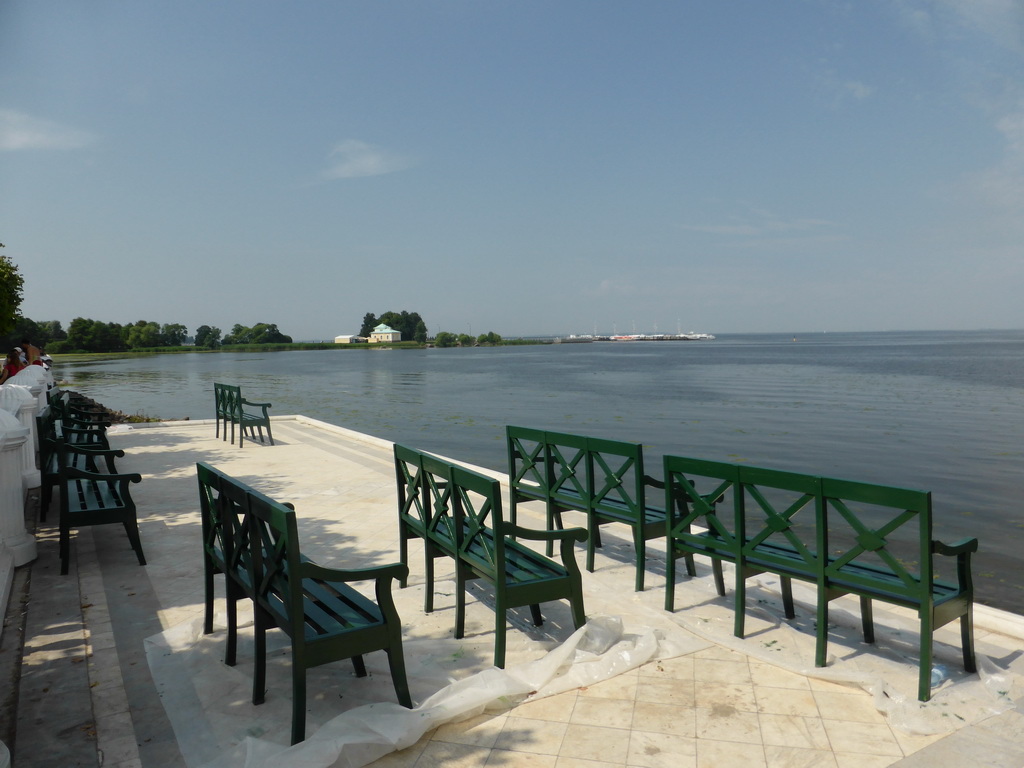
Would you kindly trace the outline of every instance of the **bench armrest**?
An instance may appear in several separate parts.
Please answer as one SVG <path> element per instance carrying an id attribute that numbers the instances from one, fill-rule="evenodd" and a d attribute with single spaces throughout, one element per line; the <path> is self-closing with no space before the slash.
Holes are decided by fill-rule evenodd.
<path id="1" fill-rule="evenodd" d="M 250 406 L 264 408 L 264 409 L 272 407 L 272 403 L 266 403 L 252 402 L 245 399 L 241 399 L 241 404 Z"/>
<path id="2" fill-rule="evenodd" d="M 107 482 L 118 482 L 124 485 L 128 483 L 141 483 L 142 479 L 141 474 L 137 473 L 108 474 L 91 472 L 70 467 L 63 467 L 60 471 L 62 478 L 79 478 Z"/>
<path id="3" fill-rule="evenodd" d="M 501 529 L 502 535 L 536 541 L 566 541 L 581 542 L 586 541 L 588 535 L 586 529 L 579 527 L 555 530 L 541 530 L 525 528 L 504 522 Z"/>
<path id="4" fill-rule="evenodd" d="M 978 550 L 979 544 L 977 538 L 966 538 L 953 544 L 948 545 L 936 540 L 932 540 L 932 552 L 944 556 L 957 556 L 972 553 Z"/>
<path id="5" fill-rule="evenodd" d="M 656 478 L 646 475 L 644 477 L 644 484 L 645 486 L 661 490 L 665 490 L 665 482 Z"/>
<path id="6" fill-rule="evenodd" d="M 966 538 L 951 545 L 947 545 L 937 540 L 932 540 L 931 547 L 933 553 L 946 556 L 957 556 L 956 566 L 959 588 L 962 593 L 973 594 L 973 579 L 970 562 L 971 554 L 978 550 L 978 538 Z"/>
<path id="7" fill-rule="evenodd" d="M 332 582 L 353 582 L 371 580 L 401 579 L 408 575 L 408 566 L 398 563 L 359 569 L 338 569 L 322 566 L 310 561 L 306 561 L 301 564 L 301 574 L 303 578 L 312 578 Z"/>

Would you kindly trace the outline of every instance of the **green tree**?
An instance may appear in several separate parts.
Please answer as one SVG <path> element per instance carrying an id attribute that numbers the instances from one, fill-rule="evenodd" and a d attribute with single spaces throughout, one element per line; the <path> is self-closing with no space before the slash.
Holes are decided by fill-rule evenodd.
<path id="1" fill-rule="evenodd" d="M 221 343 L 221 331 L 219 328 L 203 325 L 196 329 L 195 336 L 195 345 L 202 348 L 215 349 L 219 347 Z"/>
<path id="2" fill-rule="evenodd" d="M 140 320 L 124 329 L 124 337 L 125 345 L 131 349 L 151 348 L 161 346 L 162 342 L 160 325 L 151 321 Z"/>
<path id="3" fill-rule="evenodd" d="M 16 320 L 19 316 L 19 311 L 22 299 L 23 279 L 16 265 L 6 255 L 0 255 L 0 333 L 6 333 L 13 329 Z M 0 248 L 5 247 L 1 242 Z"/>
<path id="4" fill-rule="evenodd" d="M 63 348 L 67 350 L 77 350 L 89 352 L 102 352 L 119 351 L 125 349 L 125 343 L 122 337 L 124 330 L 120 324 L 109 323 L 78 317 L 71 321 Z"/>
<path id="5" fill-rule="evenodd" d="M 258 323 L 251 330 L 250 343 L 257 344 L 280 343 L 291 343 L 293 338 L 280 332 L 276 324 Z"/>
<path id="6" fill-rule="evenodd" d="M 376 316 L 372 313 L 369 312 L 365 314 L 359 333 L 360 336 L 369 337 L 373 329 L 378 323 Z"/>
<path id="7" fill-rule="evenodd" d="M 162 345 L 175 347 L 183 345 L 187 334 L 187 327 L 181 324 L 164 324 L 161 329 Z"/>
<path id="8" fill-rule="evenodd" d="M 456 346 L 458 340 L 457 339 L 454 334 L 443 331 L 437 334 L 434 340 L 435 346 L 443 348 Z"/>
<path id="9" fill-rule="evenodd" d="M 469 334 L 464 333 L 458 335 L 458 343 L 460 346 L 467 347 L 474 345 L 475 341 Z"/>
<path id="10" fill-rule="evenodd" d="M 425 344 L 427 337 L 427 329 L 425 324 L 421 319 L 416 325 L 412 339 L 420 344 Z"/>
<path id="11" fill-rule="evenodd" d="M 223 343 L 227 345 L 234 344 L 248 344 L 252 334 L 252 330 L 245 326 L 236 323 L 232 328 L 232 332 L 223 338 Z"/>

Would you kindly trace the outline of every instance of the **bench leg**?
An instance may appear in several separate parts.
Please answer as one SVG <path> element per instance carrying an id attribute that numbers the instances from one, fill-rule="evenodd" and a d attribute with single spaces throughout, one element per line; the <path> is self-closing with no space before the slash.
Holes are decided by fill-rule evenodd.
<path id="1" fill-rule="evenodd" d="M 921 623 L 919 674 L 919 701 L 926 702 L 930 700 L 931 680 L 933 629 L 931 619 L 926 617 Z"/>
<path id="2" fill-rule="evenodd" d="M 646 553 L 645 541 L 638 534 L 635 544 L 636 569 L 635 586 L 635 591 L 643 591 L 645 579 Z"/>
<path id="3" fill-rule="evenodd" d="M 737 564 L 736 569 L 735 599 L 734 620 L 734 635 L 739 638 L 743 638 L 745 633 L 745 599 L 746 577 L 745 570 L 741 564 Z M 720 568 L 721 564 L 720 561 L 716 561 Z"/>
<path id="4" fill-rule="evenodd" d="M 574 629 L 579 629 L 586 623 L 586 619 L 582 587 L 582 584 L 573 585 L 572 592 L 570 596 L 570 604 L 574 625 Z"/>
<path id="5" fill-rule="evenodd" d="M 506 645 L 506 607 L 503 600 L 498 599 L 495 612 L 496 621 L 495 628 L 495 639 L 494 666 L 502 669 L 505 667 Z"/>
<path id="6" fill-rule="evenodd" d="M 968 605 L 967 611 L 964 615 L 960 617 L 962 648 L 965 671 L 972 673 L 977 672 L 973 635 L 973 603 Z"/>
<path id="7" fill-rule="evenodd" d="M 408 533 L 405 525 L 400 522 L 399 527 L 400 538 L 399 543 L 399 558 L 402 565 L 408 566 L 408 542 L 410 537 Z M 408 571 L 399 579 L 399 587 L 403 589 L 407 587 L 408 575 Z"/>
<path id="8" fill-rule="evenodd" d="M 360 654 L 351 658 L 356 677 L 362 678 L 367 676 L 367 672 L 363 658 Z"/>
<path id="9" fill-rule="evenodd" d="M 817 616 L 815 666 L 820 667 L 826 666 L 828 636 L 828 611 L 829 601 L 828 590 L 819 584 L 817 591 L 818 604 L 817 609 Z"/>
<path id="10" fill-rule="evenodd" d="M 539 604 L 530 604 L 531 617 L 534 625 L 539 627 L 543 625 L 543 619 Z"/>
<path id="11" fill-rule="evenodd" d="M 404 653 L 400 637 L 392 638 L 391 645 L 386 650 L 388 657 L 390 670 L 397 699 L 402 706 L 411 709 L 413 705 L 407 680 L 404 659 Z"/>
<path id="12" fill-rule="evenodd" d="M 723 571 L 721 560 L 717 558 L 712 558 L 712 567 L 716 589 L 720 597 L 726 595 Z"/>
<path id="13" fill-rule="evenodd" d="M 227 639 L 225 651 L 225 665 L 234 667 L 236 663 L 237 635 L 237 603 L 240 596 L 238 587 L 233 586 L 231 580 L 228 578 L 226 600 L 227 604 L 226 608 L 227 612 Z"/>
<path id="14" fill-rule="evenodd" d="M 871 644 L 875 642 L 873 627 L 873 611 L 871 598 L 860 596 L 860 603 L 862 618 L 862 628 L 865 643 Z"/>
<path id="15" fill-rule="evenodd" d="M 795 619 L 795 610 L 792 589 L 792 579 L 784 576 L 780 577 L 782 598 L 783 598 L 784 614 L 790 620 Z"/>
<path id="16" fill-rule="evenodd" d="M 464 636 L 465 624 L 465 593 L 466 587 L 465 568 L 458 561 L 456 564 L 456 610 L 455 639 L 462 639 Z"/>
<path id="17" fill-rule="evenodd" d="M 211 634 L 213 630 L 214 596 L 214 570 L 209 557 L 204 555 L 204 614 L 203 635 Z"/>
<path id="18" fill-rule="evenodd" d="M 425 564 L 424 612 L 429 614 L 433 612 L 434 606 L 434 554 L 431 550 L 429 545 L 424 539 Z"/>
<path id="19" fill-rule="evenodd" d="M 141 543 L 139 531 L 136 519 L 134 517 L 130 520 L 125 520 L 123 524 L 132 547 L 136 554 L 140 565 L 145 566 L 146 562 Z"/>
<path id="20" fill-rule="evenodd" d="M 306 714 L 305 710 L 306 692 L 306 671 L 305 666 L 294 658 L 294 645 L 293 647 L 292 692 L 293 699 L 292 706 L 292 723 L 291 744 L 297 744 L 305 739 L 305 720 Z"/>
<path id="21" fill-rule="evenodd" d="M 265 699 L 266 655 L 266 632 L 270 619 L 258 605 L 254 605 L 254 668 L 252 701 L 253 705 L 258 705 L 263 703 Z"/>

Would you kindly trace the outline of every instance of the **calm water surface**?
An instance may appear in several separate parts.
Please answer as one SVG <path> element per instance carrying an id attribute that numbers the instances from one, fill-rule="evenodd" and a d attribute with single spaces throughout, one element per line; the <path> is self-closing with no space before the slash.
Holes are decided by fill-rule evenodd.
<path id="1" fill-rule="evenodd" d="M 1024 614 L 1024 573 L 1019 566 L 1024 534 L 1020 489 L 1024 474 L 1024 331 L 961 333 L 906 333 L 724 336 L 713 342 L 627 342 L 463 349 L 314 351 L 162 355 L 58 364 L 55 373 L 79 391 L 114 409 L 164 418 L 212 418 L 213 382 L 238 383 L 249 399 L 273 402 L 272 414 L 300 414 L 503 471 L 506 467 L 504 425 L 513 424 L 643 442 L 648 473 L 659 474 L 661 454 L 672 453 L 932 490 L 937 537 L 948 542 L 976 535 L 982 544 L 974 568 L 981 601 Z"/>

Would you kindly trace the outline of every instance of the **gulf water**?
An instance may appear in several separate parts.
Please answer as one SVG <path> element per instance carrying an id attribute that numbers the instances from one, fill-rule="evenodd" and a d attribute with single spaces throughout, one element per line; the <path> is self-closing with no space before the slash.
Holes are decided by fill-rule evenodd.
<path id="1" fill-rule="evenodd" d="M 661 456 L 667 453 L 763 466 L 933 491 L 935 537 L 950 543 L 970 535 L 981 540 L 973 568 L 979 601 L 1024 614 L 1024 516 L 1021 499 L 1024 467 L 1024 331 L 850 333 L 720 336 L 712 342 L 627 342 L 414 350 L 340 350 L 155 355 L 58 363 L 56 377 L 112 409 L 168 419 L 213 418 L 213 382 L 238 383 L 247 399 L 272 402 L 272 415 L 299 414 L 501 471 L 507 470 L 503 427 L 510 424 L 641 442 L 649 474 L 660 475 Z"/>

